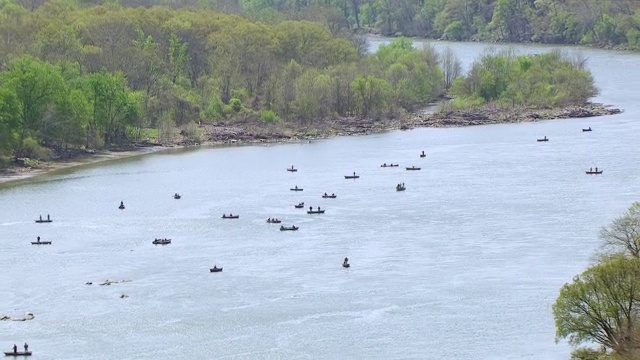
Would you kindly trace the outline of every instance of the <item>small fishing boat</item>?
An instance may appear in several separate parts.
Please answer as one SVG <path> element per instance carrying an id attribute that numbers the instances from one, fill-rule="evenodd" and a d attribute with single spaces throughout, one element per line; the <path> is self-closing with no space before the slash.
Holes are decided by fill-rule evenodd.
<path id="1" fill-rule="evenodd" d="M 280 231 L 296 231 L 300 228 L 299 227 L 293 226 L 290 227 L 282 226 L 280 227 Z"/>
<path id="2" fill-rule="evenodd" d="M 283 221 L 277 219 L 273 219 L 269 218 L 271 219 L 267 219 L 267 223 L 274 224 L 279 224 Z"/>
<path id="3" fill-rule="evenodd" d="M 379 166 L 383 168 L 390 167 L 397 167 L 400 165 L 398 164 L 387 164 L 385 163 Z"/>
<path id="4" fill-rule="evenodd" d="M 422 168 L 413 166 L 411 167 L 406 167 L 406 170 L 412 171 L 421 170 L 421 169 Z"/>
<path id="5" fill-rule="evenodd" d="M 582 131 L 585 132 L 591 132 L 592 131 L 591 127 L 584 129 L 583 127 Z"/>
<path id="6" fill-rule="evenodd" d="M 294 168 L 293 164 L 291 168 L 287 168 L 287 171 L 290 172 L 296 172 L 299 170 L 295 168 Z"/>
<path id="7" fill-rule="evenodd" d="M 26 351 L 22 352 L 4 352 L 4 355 L 7 356 L 31 356 L 32 354 L 32 352 L 30 351 Z"/>
<path id="8" fill-rule="evenodd" d="M 177 193 L 173 195 L 174 199 L 181 199 L 181 195 L 180 195 Z"/>
<path id="9" fill-rule="evenodd" d="M 210 268 L 210 272 L 213 273 L 218 272 L 222 272 L 223 270 L 222 266 L 221 268 L 216 268 L 218 267 L 214 265 L 214 268 Z"/>
<path id="10" fill-rule="evenodd" d="M 598 170 L 600 171 L 595 170 L 597 171 L 586 171 L 586 174 L 590 174 L 595 175 L 604 173 L 603 172 L 603 170 Z"/>
<path id="11" fill-rule="evenodd" d="M 547 142 L 549 140 L 545 135 L 545 137 L 541 139 L 537 139 L 537 142 Z"/>
<path id="12" fill-rule="evenodd" d="M 51 245 L 52 243 L 52 241 L 38 241 L 34 242 L 31 242 L 32 245 Z"/>
<path id="13" fill-rule="evenodd" d="M 222 219 L 239 219 L 239 215 L 233 215 L 231 214 L 227 215 L 223 214 L 222 217 Z"/>
<path id="14" fill-rule="evenodd" d="M 344 263 L 341 265 L 345 268 L 349 268 L 350 266 L 350 264 L 348 263 Z"/>
<path id="15" fill-rule="evenodd" d="M 157 245 L 164 245 L 171 244 L 171 239 L 166 239 L 167 238 L 163 239 L 154 239 L 154 242 L 153 240 L 152 244 Z"/>
<path id="16" fill-rule="evenodd" d="M 290 188 L 291 191 L 303 191 L 303 188 L 298 188 L 296 185 L 294 188 Z"/>
<path id="17" fill-rule="evenodd" d="M 424 151 L 422 151 L 421 155 L 420 153 L 420 158 L 422 158 L 426 157 L 426 155 Z"/>
<path id="18" fill-rule="evenodd" d="M 406 189 L 406 187 L 398 185 L 396 187 L 396 191 L 405 191 Z"/>
<path id="19" fill-rule="evenodd" d="M 122 210 L 123 209 L 125 209 L 125 206 L 122 201 L 121 202 L 118 208 Z"/>
<path id="20" fill-rule="evenodd" d="M 337 198 L 337 195 L 333 194 L 329 195 L 325 193 L 326 194 L 322 195 L 322 198 L 329 198 L 333 199 Z"/>
<path id="21" fill-rule="evenodd" d="M 299 209 L 304 207 L 304 202 L 302 202 L 296 205 L 294 205 L 294 207 Z"/>
<path id="22" fill-rule="evenodd" d="M 317 209 L 319 210 L 309 210 L 308 209 L 307 214 L 324 214 L 325 212 L 325 210 L 321 210 Z"/>
<path id="23" fill-rule="evenodd" d="M 51 220 L 49 215 L 47 215 L 47 219 L 43 219 L 41 215 L 38 220 L 37 218 L 35 221 L 37 223 L 50 223 L 53 221 Z"/>
<path id="24" fill-rule="evenodd" d="M 361 176 L 356 175 L 355 171 L 353 174 L 354 175 L 345 175 L 344 178 L 347 179 L 357 179 Z"/>

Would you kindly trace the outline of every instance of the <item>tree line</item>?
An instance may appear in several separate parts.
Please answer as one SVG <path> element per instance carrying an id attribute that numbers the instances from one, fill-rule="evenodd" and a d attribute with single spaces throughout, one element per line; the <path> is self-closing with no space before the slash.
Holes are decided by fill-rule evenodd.
<path id="1" fill-rule="evenodd" d="M 553 308 L 553 313 L 557 329 L 556 340 L 568 339 L 570 344 L 577 346 L 584 344 L 588 346 L 576 348 L 571 355 L 574 360 L 631 360 L 640 358 L 640 203 L 636 202 L 622 215 L 601 229 L 599 236 L 602 242 L 594 264 L 581 274 L 574 277 L 573 281 L 563 286 Z"/>
<path id="2" fill-rule="evenodd" d="M 209 10 L 177 9 L 167 7 L 133 8 L 116 5 L 79 4 L 69 0 L 55 0 L 32 6 L 21 0 L 1 0 L 0 6 L 0 156 L 44 158 L 76 149 L 88 149 L 121 144 L 147 136 L 170 140 L 178 130 L 197 142 L 199 134 L 197 123 L 239 119 L 281 123 L 293 126 L 313 126 L 318 122 L 349 117 L 365 117 L 372 120 L 399 117 L 439 98 L 449 90 L 466 106 L 497 102 L 514 105 L 558 105 L 582 103 L 595 93 L 591 76 L 581 65 L 561 54 L 519 57 L 512 54 L 489 54 L 478 60 L 468 75 L 461 76 L 460 63 L 450 49 L 440 54 L 430 47 L 416 49 L 411 40 L 400 38 L 370 54 L 360 36 L 321 21 L 291 20 L 260 22 L 236 15 Z"/>
<path id="3" fill-rule="evenodd" d="M 120 0 L 124 6 L 142 6 L 149 7 L 160 3 L 175 7 L 208 8 L 247 16 L 260 21 L 271 22 L 292 19 L 323 20 L 335 27 L 344 27 L 391 36 L 416 36 L 452 40 L 471 40 L 517 42 L 536 42 L 562 44 L 585 44 L 603 47 L 624 47 L 640 51 L 640 2 L 632 0 L 412 0 L 200 0 Z M 34 6 L 45 0 L 20 0 Z M 102 0 L 83 0 L 89 3 L 102 3 Z"/>

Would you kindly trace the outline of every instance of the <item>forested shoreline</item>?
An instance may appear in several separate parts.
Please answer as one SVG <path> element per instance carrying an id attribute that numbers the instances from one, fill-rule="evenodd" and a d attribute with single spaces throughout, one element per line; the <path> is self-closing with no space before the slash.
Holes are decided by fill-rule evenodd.
<path id="1" fill-rule="evenodd" d="M 510 52 L 484 54 L 464 76 L 459 63 L 450 49 L 438 54 L 432 47 L 415 48 L 411 40 L 400 37 L 371 55 L 366 52 L 366 40 L 349 29 L 348 25 L 306 20 L 261 22 L 237 15 L 202 9 L 81 4 L 67 0 L 54 0 L 34 6 L 7 0 L 0 5 L 0 164 L 29 164 L 24 159 L 46 160 L 70 157 L 88 150 L 130 147 L 133 143 L 196 144 L 214 141 L 211 130 L 223 127 L 233 141 L 233 129 L 255 129 L 259 139 L 322 136 L 345 132 L 355 123 L 366 132 L 375 130 L 427 124 L 411 118 L 418 109 L 449 96 L 456 98 L 441 109 L 443 114 L 477 108 L 500 109 L 557 109 L 583 105 L 597 93 L 590 72 L 584 68 L 585 60 L 558 51 L 532 56 L 518 56 Z M 492 122 L 505 117 L 493 116 Z M 598 110 L 593 115 L 609 113 Z"/>

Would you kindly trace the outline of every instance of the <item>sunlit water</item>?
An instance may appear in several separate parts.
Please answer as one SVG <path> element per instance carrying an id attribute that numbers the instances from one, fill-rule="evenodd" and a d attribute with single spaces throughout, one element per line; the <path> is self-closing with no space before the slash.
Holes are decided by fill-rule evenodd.
<path id="1" fill-rule="evenodd" d="M 571 348 L 563 342 L 555 345 L 551 307 L 561 286 L 587 267 L 599 243 L 596 231 L 638 199 L 640 169 L 637 142 L 640 89 L 640 55 L 583 49 L 602 95 L 596 100 L 622 107 L 626 113 L 609 117 L 447 129 L 424 129 L 292 144 L 176 151 L 99 164 L 0 187 L 0 282 L 4 290 L 0 300 L 0 313 L 16 317 L 32 312 L 36 319 L 24 322 L 0 321 L 0 346 L 6 351 L 15 343 L 29 342 L 35 359 L 267 359 L 293 358 L 360 359 L 383 358 L 441 359 L 567 359 Z M 466 68 L 489 44 L 435 44 L 438 49 L 451 45 Z M 281 232 L 264 221 L 269 217 L 281 218 L 284 225 L 298 225 L 298 232 Z M 326 209 L 325 215 L 311 215 L 292 206 L 300 201 Z M 543 52 L 552 47 L 515 46 L 516 52 Z M 171 237 L 174 243 L 163 247 L 150 244 L 155 237 Z M 583 171 L 595 165 L 605 170 L 602 176 L 587 176 Z M 54 242 L 51 246 L 30 246 L 36 235 Z M 52 224 L 34 224 L 39 214 L 52 214 Z M 97 284 L 106 279 L 133 281 L 107 286 Z M 383 162 L 399 162 L 401 168 L 379 168 Z M 239 220 L 222 220 L 221 214 L 240 214 Z M 347 270 L 339 266 L 346 255 L 353 266 Z M 225 269 L 213 275 L 207 270 L 215 264 Z M 355 170 L 362 178 L 355 180 L 343 179 Z M 323 192 L 338 194 L 337 199 L 321 199 Z M 398 182 L 406 183 L 406 192 L 394 191 Z M 549 143 L 536 143 L 536 137 L 549 136 Z M 404 171 L 410 165 L 422 166 L 422 171 Z M 296 174 L 284 170 L 293 164 L 300 169 Z M 590 126 L 594 132 L 584 134 L 580 128 Z M 182 193 L 183 199 L 173 200 L 173 192 Z M 288 191 L 297 184 L 304 192 Z M 116 209 L 122 199 L 127 209 Z M 428 157 L 418 158 L 423 149 Z"/>

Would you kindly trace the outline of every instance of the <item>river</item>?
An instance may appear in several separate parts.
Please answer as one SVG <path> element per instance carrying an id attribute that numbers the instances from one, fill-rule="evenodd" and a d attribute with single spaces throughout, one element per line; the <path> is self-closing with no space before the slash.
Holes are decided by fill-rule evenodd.
<path id="1" fill-rule="evenodd" d="M 0 346 L 5 350 L 28 341 L 36 359 L 389 359 L 568 359 L 571 348 L 564 342 L 556 343 L 551 307 L 561 286 L 588 266 L 599 243 L 597 231 L 639 199 L 640 153 L 636 150 L 640 111 L 640 54 L 581 48 L 601 92 L 596 100 L 622 108 L 624 113 L 607 117 L 445 129 L 422 129 L 300 143 L 173 151 L 91 165 L 0 186 L 0 282 L 5 290 L 0 298 L 0 315 L 19 317 L 30 311 L 36 319 L 24 322 L 0 321 Z M 466 68 L 488 47 L 512 48 L 521 53 L 547 52 L 552 46 L 506 45 L 434 42 L 438 50 L 450 45 Z M 298 225 L 298 232 L 282 232 L 264 221 L 269 217 L 281 218 L 284 225 Z M 324 215 L 311 215 L 292 206 L 301 201 L 327 210 Z M 163 247 L 150 244 L 155 237 L 171 237 L 174 243 Z M 39 215 L 52 214 L 53 224 L 34 224 Z M 605 170 L 601 176 L 586 176 L 584 170 L 597 166 Z M 30 246 L 37 236 L 54 242 L 49 246 Z M 105 286 L 97 285 L 106 279 L 132 281 Z M 222 220 L 222 213 L 241 214 L 238 220 Z M 379 168 L 383 162 L 401 163 L 399 168 Z M 214 263 L 224 268 L 223 273 L 208 273 Z M 351 269 L 341 268 L 343 257 L 349 256 Z M 405 182 L 407 191 L 395 192 L 395 184 Z M 337 199 L 321 199 L 324 192 L 337 194 Z M 405 171 L 410 164 L 423 167 L 421 171 Z M 296 174 L 284 170 L 293 164 L 300 169 Z M 372 48 L 387 40 L 373 37 Z M 549 137 L 547 144 L 534 141 L 543 136 Z M 360 179 L 343 179 L 355 171 Z M 581 128 L 590 126 L 594 132 L 582 133 Z M 298 184 L 303 192 L 288 190 Z M 117 210 L 120 200 L 127 209 Z M 174 201 L 175 191 L 184 196 Z"/>

